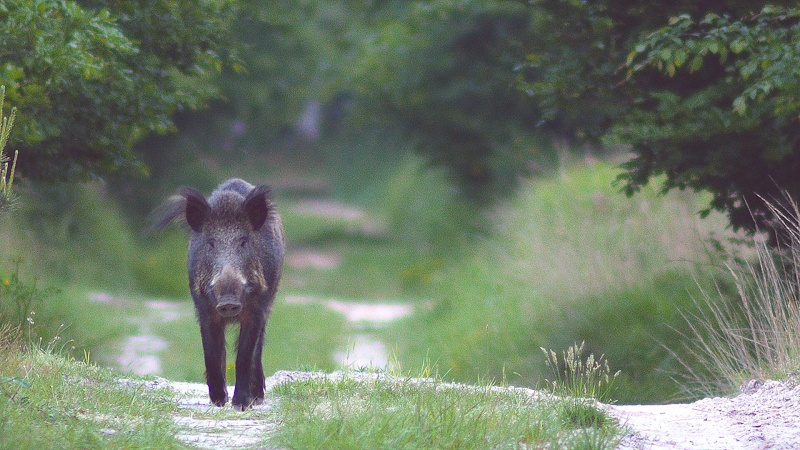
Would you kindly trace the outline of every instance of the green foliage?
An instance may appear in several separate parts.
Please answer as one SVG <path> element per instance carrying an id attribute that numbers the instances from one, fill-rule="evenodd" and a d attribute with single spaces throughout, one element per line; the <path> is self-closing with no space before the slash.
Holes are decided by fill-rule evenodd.
<path id="1" fill-rule="evenodd" d="M 85 289 L 78 289 L 71 287 L 61 290 L 47 286 L 46 282 L 36 279 L 28 279 L 20 274 L 20 260 L 0 269 L 0 328 L 7 328 L 13 331 L 16 338 L 23 338 L 33 345 L 48 345 L 64 353 L 88 352 L 109 344 L 112 339 L 129 330 L 129 326 L 116 320 L 119 316 L 101 304 L 91 301 Z"/>
<path id="2" fill-rule="evenodd" d="M 531 3 L 530 10 L 534 23 L 535 34 L 522 48 L 524 54 L 518 67 L 519 85 L 543 110 L 544 128 L 566 136 L 597 142 L 624 114 L 637 105 L 631 102 L 637 97 L 630 85 L 623 83 L 626 73 L 619 69 L 625 65 L 631 51 L 638 47 L 640 38 L 657 33 L 674 15 L 703 16 L 709 13 L 726 14 L 740 18 L 755 10 L 752 2 L 744 0 L 730 1 L 719 0 L 700 2 L 689 0 L 663 2 L 655 9 L 650 2 L 638 0 L 623 4 L 612 0 L 581 2 L 570 0 L 551 0 Z M 774 3 L 792 4 L 788 0 Z M 676 59 L 682 60 L 679 52 Z"/>
<path id="3" fill-rule="evenodd" d="M 384 139 L 375 148 L 388 157 L 397 146 L 386 142 L 392 138 L 408 144 L 431 160 L 449 169 L 465 194 L 507 195 L 509 189 L 486 190 L 514 184 L 517 174 L 528 171 L 529 147 L 515 138 L 520 133 L 531 133 L 537 118 L 536 107 L 514 89 L 515 50 L 531 35 L 530 17 L 524 5 L 509 0 L 412 2 L 297 1 L 282 2 L 245 2 L 235 27 L 238 39 L 248 44 L 242 54 L 246 72 L 224 71 L 221 84 L 227 103 L 218 105 L 213 113 L 187 117 L 188 133 L 195 137 L 191 148 L 173 141 L 154 140 L 140 148 L 158 166 L 165 146 L 172 152 L 202 151 L 229 159 L 257 157 L 267 152 L 283 151 L 291 158 L 309 154 L 319 160 L 330 159 L 331 149 L 343 140 L 351 147 L 362 145 L 376 133 Z"/>
<path id="4" fill-rule="evenodd" d="M 458 238 L 459 234 L 465 233 L 472 227 L 476 227 L 481 219 L 475 207 L 459 196 L 456 186 L 446 172 L 440 168 L 429 166 L 422 157 L 409 153 L 398 164 L 379 184 L 378 193 L 379 198 L 367 201 L 381 218 L 386 221 L 388 235 L 420 253 L 435 251 L 440 253 L 446 250 L 455 250 L 461 242 Z"/>
<path id="5" fill-rule="evenodd" d="M 508 147 L 515 133 L 529 131 L 536 119 L 536 108 L 513 90 L 515 61 L 512 56 L 521 43 L 531 38 L 532 26 L 528 12 L 518 1 L 449 1 L 423 2 L 389 3 L 370 30 L 370 38 L 359 41 L 348 75 L 353 80 L 349 86 L 364 102 L 355 106 L 357 115 L 361 106 L 364 119 L 374 111 L 382 111 L 380 120 L 393 122 L 404 130 L 432 160 L 451 169 L 460 185 L 474 194 L 498 181 L 513 182 L 513 174 L 525 169 L 524 165 L 498 166 L 494 154 L 521 150 Z"/>
<path id="6" fill-rule="evenodd" d="M 796 44 L 800 36 L 800 9 L 766 6 L 759 12 L 735 18 L 725 14 L 708 14 L 698 20 L 688 15 L 673 17 L 668 24 L 641 39 L 627 58 L 627 84 L 640 92 L 634 100 L 636 106 L 617 123 L 609 139 L 631 145 L 635 157 L 623 166 L 628 170 L 621 178 L 625 192 L 631 195 L 656 175 L 666 175 L 662 190 L 690 188 L 712 192 L 713 197 L 706 214 L 712 209 L 727 213 L 734 229 L 742 228 L 751 232 L 775 222 L 775 217 L 759 198 L 780 198 L 782 189 L 799 196 L 800 184 L 795 169 L 800 163 L 800 134 L 796 125 L 796 118 L 800 109 L 800 73 L 795 69 L 800 63 L 800 52 Z"/>
<path id="7" fill-rule="evenodd" d="M 675 188 L 712 192 L 713 196 L 703 215 L 714 209 L 728 214 L 732 228 L 753 231 L 774 219 L 756 196 L 779 197 L 779 188 L 800 194 L 800 185 L 793 169 L 800 164 L 796 119 L 798 107 L 798 10 L 794 1 L 775 1 L 771 6 L 747 1 L 669 2 L 654 8 L 650 2 L 583 2 L 558 0 L 532 3 L 531 9 L 539 35 L 529 42 L 520 71 L 521 87 L 543 108 L 544 128 L 581 140 L 630 147 L 633 155 L 619 181 L 629 196 L 653 179 L 663 175 L 663 193 Z"/>
<path id="8" fill-rule="evenodd" d="M 29 189 L 21 202 L 18 218 L 30 239 L 29 245 L 36 249 L 36 259 L 31 262 L 46 273 L 49 281 L 93 285 L 99 288 L 129 290 L 135 288 L 132 272 L 133 265 L 140 260 L 135 236 L 120 214 L 119 208 L 110 201 L 103 185 L 99 183 L 38 185 L 33 189 Z"/>
<path id="9" fill-rule="evenodd" d="M 19 267 L 20 261 L 13 264 L 13 270 L 0 270 L 0 326 L 8 325 L 19 330 L 25 328 L 30 329 L 34 324 L 35 312 L 47 298 L 53 296 L 54 290 L 38 288 L 36 280 L 28 282 L 20 278 Z"/>
<path id="10" fill-rule="evenodd" d="M 60 0 L 33 0 L 21 2 L 6 2 L 0 5 L 0 82 L 8 88 L 8 101 L 19 109 L 19 127 L 10 142 L 28 156 L 20 162 L 20 172 L 31 178 L 71 179 L 103 174 L 125 167 L 137 167 L 139 161 L 133 151 L 134 142 L 152 133 L 163 133 L 173 130 L 172 114 L 178 110 L 200 108 L 216 93 L 213 78 L 226 58 L 230 41 L 227 32 L 233 13 L 232 3 L 226 0 L 190 1 L 161 1 L 79 2 Z"/>

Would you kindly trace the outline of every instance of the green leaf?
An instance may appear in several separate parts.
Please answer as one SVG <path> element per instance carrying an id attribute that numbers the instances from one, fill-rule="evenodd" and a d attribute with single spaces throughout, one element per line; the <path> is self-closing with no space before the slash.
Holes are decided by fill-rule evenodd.
<path id="1" fill-rule="evenodd" d="M 17 385 L 18 387 L 27 389 L 32 387 L 31 383 L 27 378 L 9 377 L 5 376 L 0 378 L 0 385 L 10 383 Z"/>
<path id="2" fill-rule="evenodd" d="M 685 49 L 681 48 L 677 50 L 676 50 L 675 54 L 674 63 L 676 67 L 681 67 L 686 61 L 688 57 L 688 53 Z"/>
<path id="3" fill-rule="evenodd" d="M 698 55 L 693 58 L 690 65 L 690 72 L 695 72 L 701 68 L 703 63 L 703 59 L 702 56 Z"/>
<path id="4" fill-rule="evenodd" d="M 742 52 L 746 49 L 748 45 L 746 41 L 743 39 L 737 39 L 731 43 L 730 48 L 732 53 L 737 54 L 741 53 Z"/>
<path id="5" fill-rule="evenodd" d="M 744 97 L 740 96 L 735 99 L 733 103 L 733 107 L 736 112 L 741 115 L 744 115 L 747 109 L 746 101 Z"/>

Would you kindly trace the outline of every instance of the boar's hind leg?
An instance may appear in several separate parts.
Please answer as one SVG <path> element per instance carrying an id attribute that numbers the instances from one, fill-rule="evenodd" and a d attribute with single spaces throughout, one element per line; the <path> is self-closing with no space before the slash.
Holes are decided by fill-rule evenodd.
<path id="1" fill-rule="evenodd" d="M 259 314 L 255 314 L 247 320 L 243 320 L 241 324 L 236 363 L 236 383 L 232 403 L 235 409 L 244 410 L 251 406 L 256 400 L 253 394 L 259 395 L 258 390 L 252 391 L 253 383 L 257 383 L 260 375 L 261 378 L 260 384 L 263 385 L 263 368 L 255 370 L 256 363 L 254 359 L 257 352 L 259 357 L 258 366 L 262 365 L 260 361 L 261 348 L 267 318 Z M 263 387 L 260 392 L 261 401 L 263 399 Z"/>
<path id="2" fill-rule="evenodd" d="M 228 399 L 225 376 L 225 367 L 226 363 L 225 348 L 224 323 L 218 323 L 212 322 L 207 324 L 201 324 L 201 335 L 204 352 L 207 384 L 209 389 L 209 395 L 212 403 L 216 406 L 224 406 Z"/>

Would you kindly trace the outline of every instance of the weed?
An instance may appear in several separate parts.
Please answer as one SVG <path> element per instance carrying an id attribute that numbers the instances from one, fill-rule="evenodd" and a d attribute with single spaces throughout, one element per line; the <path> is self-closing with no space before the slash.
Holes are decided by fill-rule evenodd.
<path id="1" fill-rule="evenodd" d="M 585 343 L 574 344 L 562 352 L 560 357 L 555 351 L 542 348 L 546 358 L 546 362 L 553 375 L 553 379 L 548 381 L 551 391 L 558 399 L 553 405 L 563 426 L 568 429 L 584 430 L 589 429 L 604 430 L 615 422 L 606 411 L 598 408 L 594 401 L 611 402 L 616 380 L 620 374 L 619 370 L 612 374 L 604 355 L 597 358 L 592 354 L 583 358 Z M 595 445 L 587 445 L 595 442 L 596 435 L 582 432 L 575 435 L 582 441 L 586 441 L 579 448 L 605 448 L 603 439 Z"/>
<path id="2" fill-rule="evenodd" d="M 607 402 L 611 400 L 617 377 L 622 373 L 618 371 L 612 374 L 607 361 L 603 355 L 596 359 L 593 353 L 584 359 L 583 355 L 585 342 L 574 344 L 561 353 L 561 359 L 555 351 L 541 348 L 546 357 L 546 363 L 555 377 L 548 382 L 554 394 L 559 396 L 596 399 L 600 401 Z"/>
<path id="3" fill-rule="evenodd" d="M 20 277 L 20 259 L 12 263 L 13 269 L 10 273 L 0 272 L 0 322 L 22 329 L 27 323 L 29 332 L 31 327 L 34 323 L 33 318 L 36 308 L 47 298 L 58 292 L 54 289 L 41 289 L 37 287 L 37 281 L 25 282 Z"/>

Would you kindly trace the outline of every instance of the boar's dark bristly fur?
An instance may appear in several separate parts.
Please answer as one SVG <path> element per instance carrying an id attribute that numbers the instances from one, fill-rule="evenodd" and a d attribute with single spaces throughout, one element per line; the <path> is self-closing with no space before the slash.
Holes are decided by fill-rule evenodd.
<path id="1" fill-rule="evenodd" d="M 190 291 L 194 301 L 201 333 L 210 399 L 217 406 L 223 406 L 228 400 L 225 376 L 226 360 L 224 330 L 229 323 L 239 323 L 240 329 L 235 367 L 236 371 L 235 389 L 232 401 L 234 408 L 241 410 L 262 402 L 264 397 L 265 381 L 261 360 L 266 324 L 277 290 L 282 268 L 285 246 L 281 221 L 267 186 L 254 186 L 240 179 L 231 179 L 220 185 L 207 199 L 196 189 L 185 187 L 153 212 L 153 229 L 160 229 L 174 222 L 184 222 L 189 228 L 188 271 Z"/>

